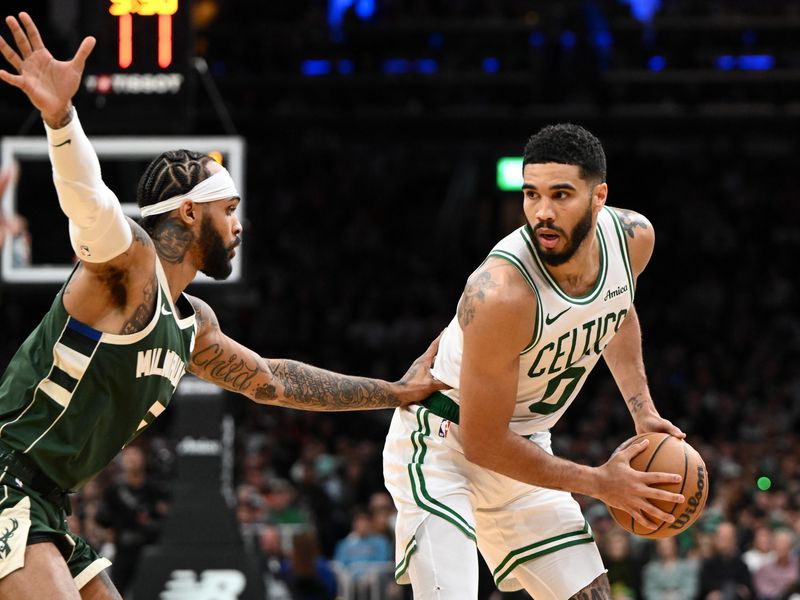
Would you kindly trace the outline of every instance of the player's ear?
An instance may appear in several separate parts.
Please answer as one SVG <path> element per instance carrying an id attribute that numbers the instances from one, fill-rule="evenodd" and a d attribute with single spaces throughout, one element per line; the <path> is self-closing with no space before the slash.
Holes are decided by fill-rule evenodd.
<path id="1" fill-rule="evenodd" d="M 608 194 L 608 186 L 606 182 L 603 182 L 596 185 L 593 190 L 592 195 L 592 203 L 594 208 L 598 210 L 604 206 L 606 202 Z"/>
<path id="2" fill-rule="evenodd" d="M 196 204 L 190 200 L 185 200 L 178 209 L 179 218 L 185 223 L 190 226 L 194 224 L 198 220 L 197 208 Z"/>

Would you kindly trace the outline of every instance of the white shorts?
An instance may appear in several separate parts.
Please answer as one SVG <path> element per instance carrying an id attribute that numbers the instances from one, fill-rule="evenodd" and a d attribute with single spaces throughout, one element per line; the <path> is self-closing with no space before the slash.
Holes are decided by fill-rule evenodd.
<path id="1" fill-rule="evenodd" d="M 458 425 L 433 414 L 426 407 L 416 404 L 395 410 L 383 453 L 385 482 L 398 510 L 396 526 L 396 578 L 399 583 L 409 583 L 407 568 L 416 547 L 415 536 L 418 528 L 431 513 L 448 521 L 474 541 L 492 572 L 497 587 L 502 591 L 515 591 L 523 587 L 513 572 L 522 565 L 538 575 L 537 570 L 547 570 L 546 579 L 561 578 L 555 587 L 579 591 L 605 571 L 591 531 L 577 503 L 569 493 L 528 485 L 466 461 L 460 441 Z M 551 454 L 549 435 L 540 435 L 536 442 Z M 558 565 L 558 551 L 574 547 L 573 551 L 563 553 L 569 564 Z"/>

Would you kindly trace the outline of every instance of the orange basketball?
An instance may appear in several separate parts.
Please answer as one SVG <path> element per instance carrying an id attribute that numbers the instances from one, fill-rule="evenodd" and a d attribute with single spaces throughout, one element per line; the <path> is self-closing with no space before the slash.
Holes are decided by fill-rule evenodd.
<path id="1" fill-rule="evenodd" d="M 663 472 L 681 474 L 682 480 L 678 483 L 653 486 L 685 495 L 685 502 L 678 504 L 655 500 L 650 501 L 662 510 L 675 516 L 675 520 L 671 525 L 663 521 L 657 529 L 650 531 L 637 524 L 631 515 L 617 508 L 608 507 L 613 518 L 623 528 L 639 536 L 653 539 L 670 537 L 684 531 L 698 519 L 705 505 L 708 494 L 708 476 L 704 461 L 698 452 L 685 441 L 665 433 L 648 433 L 632 437 L 617 448 L 616 452 L 634 443 L 646 438 L 650 440 L 648 447 L 630 461 L 631 467 L 637 470 L 647 472 Z"/>

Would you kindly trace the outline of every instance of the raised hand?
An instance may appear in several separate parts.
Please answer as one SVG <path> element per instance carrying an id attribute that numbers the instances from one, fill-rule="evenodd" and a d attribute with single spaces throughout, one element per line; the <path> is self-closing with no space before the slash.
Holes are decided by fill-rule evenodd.
<path id="1" fill-rule="evenodd" d="M 0 36 L 0 52 L 18 74 L 14 75 L 5 70 L 0 70 L 0 79 L 24 92 L 33 104 L 42 114 L 43 119 L 52 127 L 64 126 L 63 120 L 69 116 L 70 101 L 78 90 L 86 60 L 94 47 L 96 40 L 92 37 L 85 38 L 73 58 L 68 61 L 60 61 L 55 59 L 44 45 L 40 34 L 31 17 L 26 12 L 20 12 L 19 21 L 13 16 L 6 17 L 6 22 L 11 32 L 17 47 L 16 51 Z"/>

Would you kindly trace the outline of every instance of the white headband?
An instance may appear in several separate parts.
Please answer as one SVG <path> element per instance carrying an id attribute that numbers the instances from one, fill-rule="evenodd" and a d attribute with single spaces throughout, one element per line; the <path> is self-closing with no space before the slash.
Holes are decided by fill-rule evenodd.
<path id="1" fill-rule="evenodd" d="M 240 196 L 233 180 L 226 168 L 221 168 L 221 170 L 215 173 L 195 186 L 187 193 L 174 196 L 160 202 L 140 208 L 140 213 L 142 217 L 166 213 L 177 208 L 186 200 L 190 200 L 200 203 L 210 202 Z"/>

